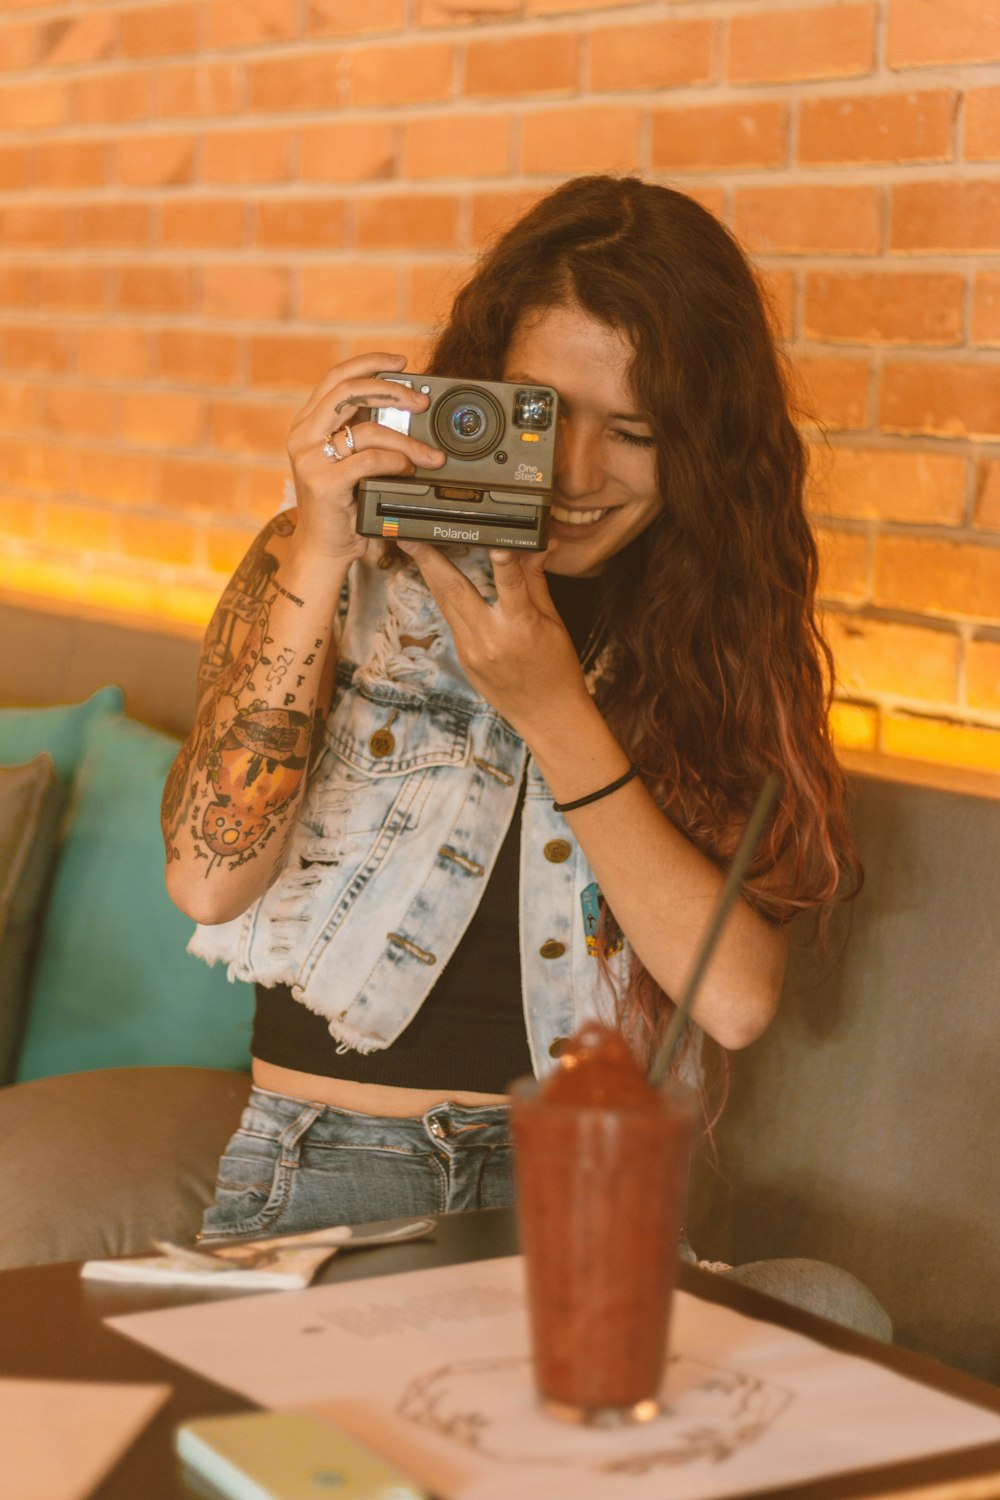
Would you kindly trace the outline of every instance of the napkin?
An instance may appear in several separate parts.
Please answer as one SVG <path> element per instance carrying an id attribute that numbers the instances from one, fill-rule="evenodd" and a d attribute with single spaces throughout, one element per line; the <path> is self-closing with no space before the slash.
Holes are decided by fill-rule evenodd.
<path id="1" fill-rule="evenodd" d="M 257 1268 L 226 1267 L 220 1261 L 218 1270 L 209 1265 L 198 1268 L 169 1254 L 121 1259 L 87 1261 L 82 1267 L 81 1276 L 86 1279 L 209 1288 L 272 1289 L 300 1289 L 309 1285 L 319 1269 L 336 1251 L 336 1245 L 327 1244 L 312 1246 L 298 1244 L 293 1247 L 272 1246 L 277 1259 Z"/>

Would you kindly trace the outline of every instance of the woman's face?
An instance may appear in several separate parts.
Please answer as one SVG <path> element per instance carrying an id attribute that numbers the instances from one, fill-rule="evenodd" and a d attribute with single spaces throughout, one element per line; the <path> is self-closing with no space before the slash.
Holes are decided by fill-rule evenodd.
<path id="1" fill-rule="evenodd" d="M 560 399 L 550 534 L 559 544 L 546 566 L 551 573 L 578 577 L 599 575 L 609 559 L 647 527 L 662 506 L 656 483 L 655 444 L 647 420 L 637 411 L 628 376 L 633 351 L 625 336 L 592 318 L 576 305 L 552 307 L 526 316 L 516 327 L 506 355 L 503 380 L 553 386 Z"/>

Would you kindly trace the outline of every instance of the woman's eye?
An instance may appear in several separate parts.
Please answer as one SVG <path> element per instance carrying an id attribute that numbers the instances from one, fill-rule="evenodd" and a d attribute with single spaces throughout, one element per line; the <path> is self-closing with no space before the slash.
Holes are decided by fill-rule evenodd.
<path id="1" fill-rule="evenodd" d="M 614 430 L 612 435 L 631 446 L 648 449 L 655 446 L 655 438 L 648 436 L 643 436 L 621 430 Z"/>

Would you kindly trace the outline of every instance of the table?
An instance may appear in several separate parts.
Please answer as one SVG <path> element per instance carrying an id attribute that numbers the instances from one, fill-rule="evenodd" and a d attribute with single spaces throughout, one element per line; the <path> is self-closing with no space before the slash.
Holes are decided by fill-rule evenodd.
<path id="1" fill-rule="evenodd" d="M 189 1418 L 252 1409 L 252 1404 L 102 1326 L 107 1317 L 248 1293 L 157 1288 L 80 1280 L 78 1263 L 0 1271 L 0 1376 L 169 1383 L 173 1395 L 93 1496 L 99 1500 L 191 1500 L 179 1477 L 172 1445 L 175 1425 Z M 914 1379 L 1000 1412 L 1000 1390 L 927 1358 L 880 1344 L 692 1266 L 680 1266 L 680 1284 L 685 1291 L 800 1331 L 835 1348 L 864 1355 Z M 911 1500 L 1000 1500 L 1000 1442 L 978 1450 L 930 1458 L 768 1493 L 786 1500 L 849 1500 L 890 1495 Z M 340 1282 L 514 1254 L 518 1248 L 514 1211 L 500 1208 L 442 1217 L 433 1239 L 355 1252 L 331 1260 L 317 1280 Z"/>

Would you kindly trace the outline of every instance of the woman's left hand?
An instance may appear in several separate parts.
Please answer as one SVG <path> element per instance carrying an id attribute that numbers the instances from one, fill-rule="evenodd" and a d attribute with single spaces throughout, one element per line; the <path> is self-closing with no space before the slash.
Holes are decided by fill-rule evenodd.
<path id="1" fill-rule="evenodd" d="M 490 552 L 497 592 L 496 604 L 489 605 L 473 584 L 440 549 L 424 542 L 398 541 L 397 546 L 414 560 L 452 632 L 458 658 L 471 683 L 526 741 L 560 709 L 589 697 L 574 646 L 552 602 L 543 571 L 549 552 L 525 554 L 493 548 Z"/>

